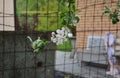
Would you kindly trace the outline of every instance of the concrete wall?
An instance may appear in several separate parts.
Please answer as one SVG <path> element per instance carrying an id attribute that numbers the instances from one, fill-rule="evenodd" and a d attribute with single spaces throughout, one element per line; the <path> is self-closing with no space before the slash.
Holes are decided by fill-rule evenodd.
<path id="1" fill-rule="evenodd" d="M 7 31 L 5 32 L 0 32 L 0 78 L 54 78 L 54 74 L 55 52 L 55 45 L 51 43 L 48 44 L 42 52 L 35 57 L 35 56 L 31 47 L 30 44 L 29 40 L 26 38 L 28 35 L 32 37 L 34 41 L 37 37 L 38 36 L 42 37 L 40 38 L 49 39 L 50 37 L 50 31 L 49 33 L 43 32 L 40 33 L 36 32 L 32 33 L 32 32 L 27 33 L 23 32 L 13 32 Z"/>
<path id="2" fill-rule="evenodd" d="M 80 18 L 81 18 L 79 23 L 76 29 L 77 32 L 76 41 L 78 50 L 86 49 L 87 48 L 87 44 L 88 36 L 103 36 L 107 30 L 108 31 L 113 32 L 115 35 L 118 31 L 119 33 L 120 28 L 119 23 L 117 25 L 113 25 L 109 19 L 107 15 L 102 15 L 102 12 L 104 8 L 104 6 L 106 6 L 110 7 L 114 10 L 116 7 L 116 2 L 117 4 L 118 0 L 76 0 L 77 3 L 76 4 L 77 9 L 81 10 L 80 14 L 79 12 Z"/>
<path id="3" fill-rule="evenodd" d="M 14 5 L 12 4 L 14 4 L 13 0 L 0 0 L 0 31 L 4 31 L 2 30 L 9 31 L 14 31 Z"/>

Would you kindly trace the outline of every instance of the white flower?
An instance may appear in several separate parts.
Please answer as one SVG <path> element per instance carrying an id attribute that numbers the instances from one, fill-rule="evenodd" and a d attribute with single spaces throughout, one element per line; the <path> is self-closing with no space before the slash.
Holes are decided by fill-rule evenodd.
<path id="1" fill-rule="evenodd" d="M 66 31 L 62 30 L 61 31 L 60 35 L 64 36 L 65 32 Z"/>
<path id="2" fill-rule="evenodd" d="M 55 35 L 55 32 L 50 33 L 53 35 Z"/>
<path id="3" fill-rule="evenodd" d="M 58 45 L 63 44 L 64 41 L 67 41 L 68 32 L 69 34 L 70 30 L 66 27 L 62 27 L 61 29 L 57 29 L 56 32 L 58 34 L 55 34 L 55 32 L 52 32 L 51 35 L 52 35 L 51 40 L 54 44 L 55 42 L 57 46 Z"/>
<path id="4" fill-rule="evenodd" d="M 63 43 L 63 39 L 59 38 L 58 39 L 57 45 L 58 44 L 62 44 Z"/>
<path id="5" fill-rule="evenodd" d="M 62 35 L 58 34 L 56 34 L 57 39 L 58 38 L 62 38 Z"/>
<path id="6" fill-rule="evenodd" d="M 51 36 L 51 40 L 54 44 L 55 43 L 57 42 L 56 38 L 52 37 Z"/>
<path id="7" fill-rule="evenodd" d="M 63 37 L 64 41 L 67 41 L 67 38 L 65 36 Z"/>
<path id="8" fill-rule="evenodd" d="M 65 33 L 65 36 L 67 36 L 70 31 L 67 27 L 64 33 Z"/>
<path id="9" fill-rule="evenodd" d="M 56 30 L 57 34 L 60 33 L 60 29 L 58 29 Z"/>
<path id="10" fill-rule="evenodd" d="M 68 33 L 68 37 L 70 38 L 74 36 L 73 35 L 72 33 Z"/>
<path id="11" fill-rule="evenodd" d="M 55 37 L 53 40 L 53 43 L 56 43 L 57 41 Z"/>

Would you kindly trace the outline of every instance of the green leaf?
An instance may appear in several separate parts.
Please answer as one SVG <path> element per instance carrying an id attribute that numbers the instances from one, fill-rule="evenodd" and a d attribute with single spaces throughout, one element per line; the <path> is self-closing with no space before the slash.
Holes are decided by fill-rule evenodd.
<path id="1" fill-rule="evenodd" d="M 110 13 L 109 16 L 110 20 L 111 19 L 113 18 L 113 14 Z"/>
<path id="2" fill-rule="evenodd" d="M 80 18 L 77 16 L 75 16 L 75 19 L 77 20 L 77 24 L 79 22 Z"/>
<path id="3" fill-rule="evenodd" d="M 75 3 L 75 0 L 69 0 L 70 3 Z"/>
<path id="4" fill-rule="evenodd" d="M 117 15 L 119 14 L 119 10 L 115 9 L 115 11 L 113 13 Z"/>
<path id="5" fill-rule="evenodd" d="M 32 44 L 32 48 L 35 49 L 37 46 L 37 42 L 35 40 Z"/>
<path id="6" fill-rule="evenodd" d="M 33 41 L 30 36 L 27 36 L 27 37 L 30 41 L 32 44 Z"/>
<path id="7" fill-rule="evenodd" d="M 33 48 L 35 53 L 38 54 L 43 48 L 44 50 L 44 48 L 47 43 L 47 41 L 46 40 L 42 40 L 39 39 L 35 40 L 32 44 L 32 48 Z"/>
<path id="8" fill-rule="evenodd" d="M 108 13 L 112 12 L 111 11 L 111 8 L 108 8 L 106 5 L 104 11 L 103 9 L 103 14 Z"/>
<path id="9" fill-rule="evenodd" d="M 113 24 L 115 24 L 120 21 L 119 20 L 118 18 L 113 18 L 112 21 Z"/>
<path id="10" fill-rule="evenodd" d="M 37 48 L 40 48 L 43 44 L 40 42 L 37 44 Z"/>
<path id="11" fill-rule="evenodd" d="M 33 52 L 38 53 L 39 52 L 39 48 L 33 50 L 35 51 Z"/>

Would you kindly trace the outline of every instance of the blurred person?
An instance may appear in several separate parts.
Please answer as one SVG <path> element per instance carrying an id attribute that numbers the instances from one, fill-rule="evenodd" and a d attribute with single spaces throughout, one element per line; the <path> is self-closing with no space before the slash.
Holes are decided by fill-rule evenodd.
<path id="1" fill-rule="evenodd" d="M 114 34 L 113 34 L 110 32 L 106 32 L 104 37 L 105 41 L 106 50 L 107 54 L 108 65 L 109 67 L 109 71 L 106 72 L 106 74 L 109 74 L 115 76 L 117 73 L 118 75 L 118 71 L 116 67 L 115 68 L 116 62 L 116 58 L 113 56 L 115 51 L 114 50 L 115 42 L 115 38 Z"/>

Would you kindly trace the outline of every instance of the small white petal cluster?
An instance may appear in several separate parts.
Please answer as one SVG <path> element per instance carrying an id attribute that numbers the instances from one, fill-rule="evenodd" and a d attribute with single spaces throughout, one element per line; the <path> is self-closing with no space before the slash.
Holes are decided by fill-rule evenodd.
<path id="1" fill-rule="evenodd" d="M 51 40 L 53 43 L 57 43 L 55 44 L 57 45 L 63 44 L 64 41 L 67 41 L 67 37 L 70 30 L 66 27 L 62 27 L 61 29 L 57 29 L 55 34 L 55 32 L 53 32 L 51 33 L 52 37 L 51 35 Z"/>

